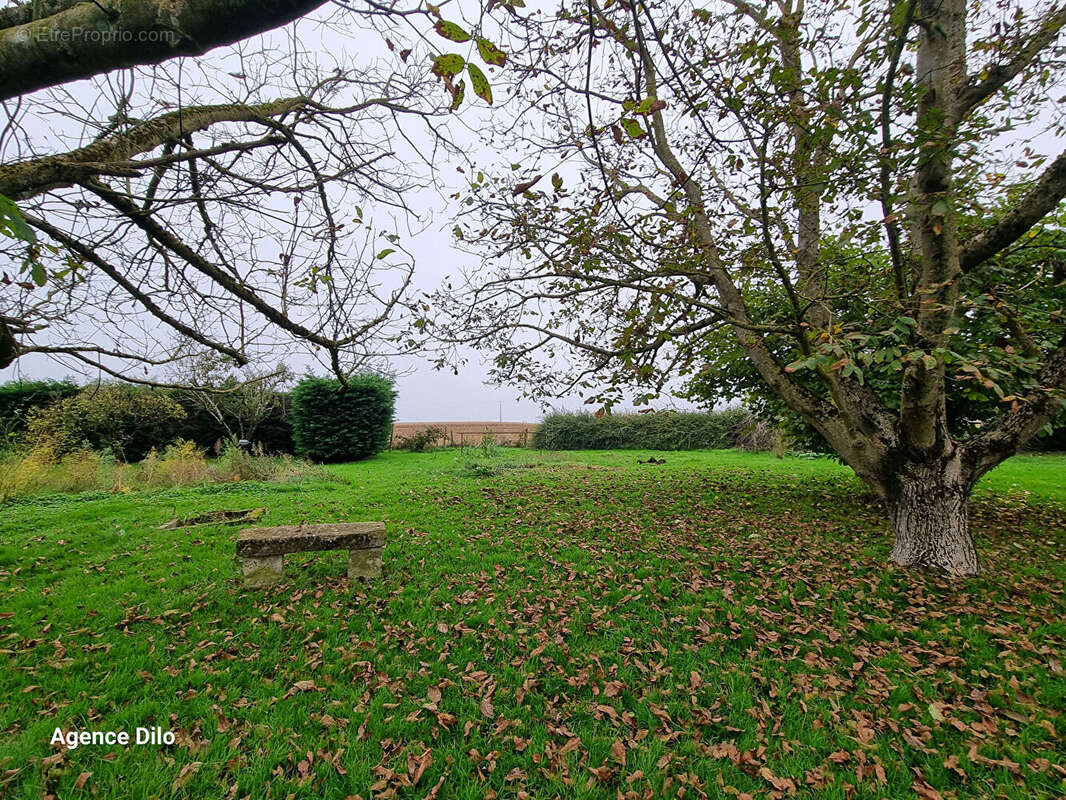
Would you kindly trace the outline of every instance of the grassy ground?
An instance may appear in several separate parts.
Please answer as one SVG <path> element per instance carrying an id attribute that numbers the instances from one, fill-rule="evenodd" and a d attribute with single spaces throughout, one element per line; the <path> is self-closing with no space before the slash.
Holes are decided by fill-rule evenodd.
<path id="1" fill-rule="evenodd" d="M 459 469 L 455 453 L 395 454 L 333 469 L 342 482 L 295 485 L 238 484 L 142 493 L 43 497 L 0 505 L 0 796 L 29 797 L 494 798 L 820 797 L 1055 798 L 1066 794 L 1066 680 L 1062 665 L 1066 640 L 1066 457 L 1015 458 L 984 480 L 974 507 L 974 525 L 986 576 L 957 584 L 885 566 L 889 533 L 875 502 L 835 462 L 728 453 L 667 453 L 665 466 L 636 465 L 641 453 L 522 454 L 530 466 L 481 477 Z M 156 530 L 165 520 L 206 510 L 268 506 L 265 524 L 382 519 L 389 525 L 384 577 L 350 585 L 341 552 L 291 557 L 282 587 L 246 592 L 239 585 L 231 527 Z M 52 747 L 55 727 L 114 731 L 156 726 L 176 732 L 174 747 Z"/>

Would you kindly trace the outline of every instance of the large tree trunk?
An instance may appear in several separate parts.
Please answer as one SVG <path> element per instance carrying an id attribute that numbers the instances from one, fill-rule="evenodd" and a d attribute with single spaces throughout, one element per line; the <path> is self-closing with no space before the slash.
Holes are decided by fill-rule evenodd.
<path id="1" fill-rule="evenodd" d="M 14 361 L 18 354 L 18 346 L 10 329 L 4 321 L 0 319 L 0 369 L 6 368 Z"/>
<path id="2" fill-rule="evenodd" d="M 978 574 L 978 560 L 969 528 L 967 503 L 970 483 L 964 479 L 957 460 L 946 464 L 926 465 L 904 464 L 886 499 L 895 534 L 890 560 L 905 567 L 923 567 L 942 570 L 953 576 L 970 576 Z"/>

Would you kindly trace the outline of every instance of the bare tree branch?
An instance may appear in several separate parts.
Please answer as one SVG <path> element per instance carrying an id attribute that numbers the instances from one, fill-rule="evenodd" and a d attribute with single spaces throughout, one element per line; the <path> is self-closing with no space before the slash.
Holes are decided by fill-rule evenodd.
<path id="1" fill-rule="evenodd" d="M 1034 184 L 993 227 L 977 235 L 963 248 L 960 258 L 961 267 L 965 272 L 974 269 L 1016 241 L 1048 214 L 1055 209 L 1066 195 L 1066 152 L 1062 152 L 1047 168 Z"/>
<path id="2" fill-rule="evenodd" d="M 151 151 L 184 135 L 190 135 L 223 122 L 261 122 L 296 111 L 306 105 L 307 98 L 295 97 L 251 106 L 236 104 L 184 108 L 138 125 L 126 133 L 104 138 L 71 152 L 0 165 L 0 193 L 14 200 L 19 200 L 53 189 L 71 186 L 116 165 L 138 170 L 138 165 L 130 165 L 129 160 L 135 155 Z"/>
<path id="3" fill-rule="evenodd" d="M 1057 37 L 1066 23 L 1066 4 L 1051 8 L 1035 25 L 1035 29 L 1019 37 L 1024 43 L 1007 62 L 986 67 L 983 77 L 974 77 L 961 89 L 953 116 L 953 121 L 957 122 L 1033 64 L 1037 58 Z"/>

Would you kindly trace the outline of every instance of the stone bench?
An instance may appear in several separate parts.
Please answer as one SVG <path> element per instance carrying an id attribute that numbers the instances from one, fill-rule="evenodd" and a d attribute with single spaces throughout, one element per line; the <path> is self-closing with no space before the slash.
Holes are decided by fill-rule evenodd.
<path id="1" fill-rule="evenodd" d="M 382 550 L 385 544 L 385 527 L 383 522 L 362 522 L 250 528 L 241 531 L 236 542 L 236 555 L 241 558 L 244 585 L 248 587 L 263 587 L 275 584 L 282 580 L 284 555 L 291 553 L 341 549 L 349 551 L 348 578 L 381 576 Z"/>

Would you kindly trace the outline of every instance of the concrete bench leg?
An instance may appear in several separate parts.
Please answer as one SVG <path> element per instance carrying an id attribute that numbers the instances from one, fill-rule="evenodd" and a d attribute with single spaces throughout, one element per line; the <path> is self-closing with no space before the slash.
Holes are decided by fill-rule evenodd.
<path id="1" fill-rule="evenodd" d="M 349 579 L 360 577 L 380 577 L 382 570 L 382 548 L 370 548 L 368 549 L 353 549 L 349 551 L 348 574 Z"/>
<path id="2" fill-rule="evenodd" d="M 251 588 L 269 587 L 278 583 L 283 579 L 283 555 L 275 556 L 247 557 L 242 559 L 242 569 L 245 586 Z"/>

